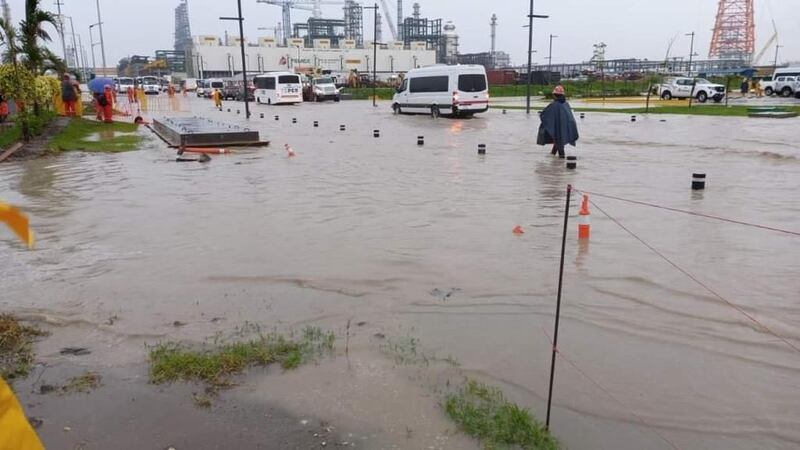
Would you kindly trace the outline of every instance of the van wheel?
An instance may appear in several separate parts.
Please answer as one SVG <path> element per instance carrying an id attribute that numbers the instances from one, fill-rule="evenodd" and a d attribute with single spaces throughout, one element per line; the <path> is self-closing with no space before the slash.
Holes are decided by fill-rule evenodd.
<path id="1" fill-rule="evenodd" d="M 666 91 L 664 93 L 663 91 L 661 98 L 664 100 L 670 100 L 672 99 L 672 95 L 671 92 L 667 91 Z"/>
<path id="2" fill-rule="evenodd" d="M 441 114 L 440 115 L 440 111 L 439 107 L 434 105 L 431 109 L 431 117 L 435 119 L 439 118 Z"/>
<path id="3" fill-rule="evenodd" d="M 699 102 L 701 103 L 705 103 L 708 99 L 708 97 L 706 93 L 702 91 L 698 93 L 696 97 Z"/>
<path id="4" fill-rule="evenodd" d="M 399 115 L 403 113 L 399 104 L 396 103 L 392 105 L 392 108 L 395 115 Z"/>
<path id="5" fill-rule="evenodd" d="M 792 95 L 792 91 L 790 87 L 787 86 L 782 89 L 781 93 L 783 97 L 789 97 Z"/>

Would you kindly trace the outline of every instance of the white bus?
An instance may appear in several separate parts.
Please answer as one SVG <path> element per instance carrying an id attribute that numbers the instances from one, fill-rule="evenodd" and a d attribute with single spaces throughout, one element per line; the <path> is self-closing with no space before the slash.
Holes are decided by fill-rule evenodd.
<path id="1" fill-rule="evenodd" d="M 254 78 L 255 92 L 255 100 L 257 104 L 294 104 L 303 102 L 302 87 L 300 75 L 289 72 L 273 72 L 259 75 Z"/>
<path id="2" fill-rule="evenodd" d="M 435 118 L 440 115 L 463 116 L 469 117 L 476 113 L 486 112 L 489 107 L 489 95 L 487 78 L 485 67 L 478 65 L 438 65 L 409 71 L 403 83 L 393 98 L 392 108 L 396 114 L 408 113 L 429 114 Z"/>

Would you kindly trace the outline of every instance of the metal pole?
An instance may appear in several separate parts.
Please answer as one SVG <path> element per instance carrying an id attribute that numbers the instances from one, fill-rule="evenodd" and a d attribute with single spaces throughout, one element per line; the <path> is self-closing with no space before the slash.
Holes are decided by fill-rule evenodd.
<path id="1" fill-rule="evenodd" d="M 775 73 L 777 72 L 778 60 L 779 49 L 783 46 L 776 44 L 775 57 L 773 71 L 773 81 L 775 81 Z"/>
<path id="2" fill-rule="evenodd" d="M 551 80 L 552 66 L 552 59 L 553 41 L 554 37 L 558 37 L 551 34 L 550 35 L 549 46 L 548 67 L 548 72 L 547 76 L 548 84 L 549 85 Z"/>
<path id="3" fill-rule="evenodd" d="M 695 32 L 691 32 L 693 33 L 687 34 L 687 36 L 691 36 L 690 53 L 689 57 L 688 70 L 688 74 L 691 78 L 692 74 L 692 65 L 694 53 L 693 49 L 695 34 Z"/>
<path id="4" fill-rule="evenodd" d="M 373 107 L 377 107 L 377 71 L 376 69 L 377 65 L 377 45 L 378 47 L 377 38 L 378 16 L 378 4 L 374 2 L 374 26 L 373 49 Z"/>
<path id="5" fill-rule="evenodd" d="M 78 41 L 78 45 L 80 49 L 80 55 L 78 59 L 80 62 L 81 71 L 82 75 L 82 81 L 86 82 L 86 60 L 85 51 L 84 47 L 82 43 L 82 39 L 80 35 L 77 35 Z M 78 50 L 76 50 L 77 55 Z"/>
<path id="6" fill-rule="evenodd" d="M 532 51 L 533 29 L 533 24 L 534 0 L 530 0 L 529 21 L 528 61 L 527 66 L 527 83 L 526 106 L 526 112 L 529 116 L 531 107 L 531 81 L 532 59 Z"/>
<path id="7" fill-rule="evenodd" d="M 100 36 L 100 42 L 102 58 L 102 62 L 104 71 L 104 76 L 106 75 L 105 70 L 107 66 L 106 63 L 106 57 L 104 45 L 104 39 L 102 25 L 102 21 L 100 9 L 100 0 L 96 0 L 97 11 L 99 32 Z"/>
<path id="8" fill-rule="evenodd" d="M 73 52 L 75 55 L 75 63 L 76 69 L 81 66 L 80 65 L 80 57 L 78 56 L 78 52 L 75 33 L 74 29 L 74 25 L 72 17 L 68 17 L 70 22 L 73 46 Z"/>
<path id="9" fill-rule="evenodd" d="M 567 188 L 566 207 L 565 211 L 560 264 L 559 275 L 557 298 L 557 304 L 555 320 L 555 326 L 552 353 L 548 398 L 547 405 L 546 424 L 545 428 L 549 431 L 551 413 L 552 397 L 554 383 L 555 365 L 556 360 L 559 328 L 561 303 L 562 295 L 566 245 L 572 188 L 569 184 Z"/>
<path id="10" fill-rule="evenodd" d="M 64 55 L 65 63 L 67 63 L 68 57 L 66 46 L 64 27 L 64 17 L 62 14 L 61 7 L 63 4 L 60 0 L 56 0 L 55 4 L 57 5 L 57 9 L 59 18 L 59 27 L 58 27 L 61 40 L 63 53 Z"/>
<path id="11" fill-rule="evenodd" d="M 95 46 L 93 39 L 92 29 L 94 25 L 90 25 L 89 27 L 90 37 L 90 45 L 92 60 L 92 66 L 93 71 L 96 71 L 97 66 L 96 64 L 94 48 Z"/>

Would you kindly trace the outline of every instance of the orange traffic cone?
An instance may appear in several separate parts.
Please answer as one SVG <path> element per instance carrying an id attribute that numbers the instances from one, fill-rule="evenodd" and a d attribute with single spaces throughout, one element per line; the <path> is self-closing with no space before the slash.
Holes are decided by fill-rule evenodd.
<path id="1" fill-rule="evenodd" d="M 514 234 L 518 236 L 524 234 L 525 232 L 523 228 L 519 225 L 518 225 L 512 230 L 513 234 Z"/>
<path id="2" fill-rule="evenodd" d="M 287 157 L 290 158 L 295 157 L 296 155 L 294 151 L 290 145 L 289 144 L 285 144 L 285 148 L 287 152 Z"/>
<path id="3" fill-rule="evenodd" d="M 580 219 L 578 227 L 578 235 L 579 239 L 590 239 L 590 220 L 589 199 L 588 195 L 584 194 L 579 214 L 580 215 Z"/>

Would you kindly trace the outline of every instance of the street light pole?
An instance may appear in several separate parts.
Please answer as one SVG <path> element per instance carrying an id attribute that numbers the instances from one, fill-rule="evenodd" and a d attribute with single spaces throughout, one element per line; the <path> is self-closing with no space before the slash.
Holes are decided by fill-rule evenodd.
<path id="1" fill-rule="evenodd" d="M 550 83 L 552 71 L 552 65 L 553 43 L 553 39 L 559 37 L 550 33 L 549 47 L 548 66 L 548 75 L 547 73 L 548 81 L 548 86 Z"/>
<path id="2" fill-rule="evenodd" d="M 66 48 L 65 34 L 64 29 L 64 17 L 62 14 L 61 7 L 63 4 L 60 0 L 56 0 L 55 5 L 56 3 L 58 13 L 59 21 L 59 25 L 58 30 L 61 38 L 62 48 L 64 54 L 65 64 L 67 63 L 68 56 Z"/>
<path id="3" fill-rule="evenodd" d="M 364 9 L 374 9 L 374 25 L 373 29 L 374 33 L 373 40 L 373 63 L 372 67 L 373 71 L 373 95 L 372 93 L 373 101 L 373 107 L 377 107 L 377 94 L 376 90 L 377 82 L 377 50 L 378 42 L 377 44 L 378 12 L 378 6 L 375 2 L 373 7 L 364 7 Z"/>
<path id="4" fill-rule="evenodd" d="M 94 49 L 95 45 L 93 40 L 93 36 L 92 32 L 93 28 L 96 24 L 94 24 L 89 26 L 90 41 L 90 45 L 92 61 L 92 68 L 96 73 L 97 64 L 96 66 L 95 54 Z"/>
<path id="5" fill-rule="evenodd" d="M 101 16 L 100 7 L 100 0 L 96 0 L 96 4 L 98 20 L 98 24 L 99 30 L 101 51 L 104 74 L 102 75 L 108 75 L 104 72 L 107 66 L 106 63 L 106 56 L 105 52 L 103 31 L 102 26 L 103 24 Z"/>
<path id="6" fill-rule="evenodd" d="M 530 0 L 530 8 L 528 16 L 529 20 L 528 28 L 529 27 L 528 57 L 527 74 L 527 88 L 526 113 L 530 115 L 531 103 L 531 86 L 532 56 L 533 48 L 532 50 L 533 34 L 533 22 L 534 18 L 546 18 L 550 16 L 534 15 L 534 0 Z"/>
<path id="7" fill-rule="evenodd" d="M 688 74 L 691 78 L 692 74 L 692 65 L 694 53 L 693 46 L 694 46 L 695 32 L 691 32 L 693 33 L 686 34 L 686 36 L 691 36 L 690 53 L 689 57 L 688 70 Z"/>
<path id="8" fill-rule="evenodd" d="M 244 31 L 243 30 L 243 23 L 244 19 L 242 15 L 242 11 L 241 0 L 237 0 L 238 12 L 238 17 L 221 17 L 220 20 L 233 20 L 238 21 L 239 27 L 240 43 L 242 63 L 243 89 L 244 90 L 243 94 L 245 105 L 245 114 L 247 120 L 251 116 L 249 104 L 249 89 L 248 85 L 246 55 Z"/>
<path id="9" fill-rule="evenodd" d="M 775 57 L 773 71 L 773 82 L 775 79 L 775 73 L 777 72 L 778 60 L 779 49 L 783 47 L 784 46 L 776 44 Z"/>

